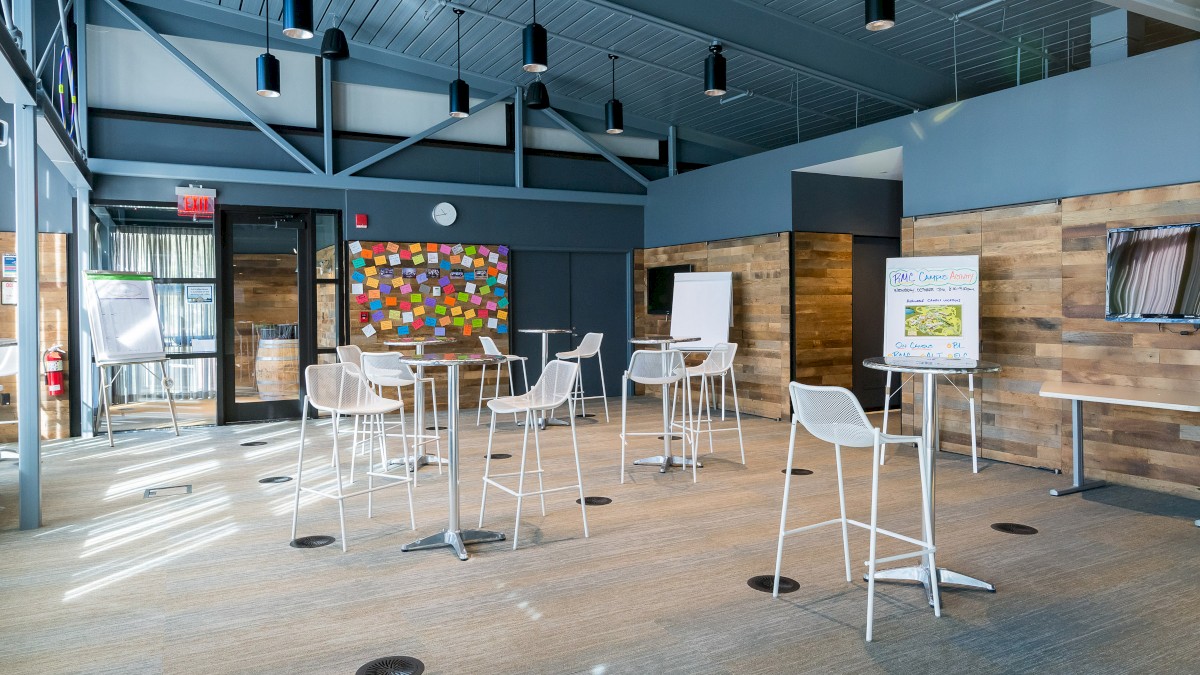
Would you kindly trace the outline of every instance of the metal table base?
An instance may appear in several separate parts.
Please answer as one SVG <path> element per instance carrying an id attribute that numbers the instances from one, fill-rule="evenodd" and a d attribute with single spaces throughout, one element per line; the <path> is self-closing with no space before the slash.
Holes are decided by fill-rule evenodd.
<path id="1" fill-rule="evenodd" d="M 456 531 L 445 530 L 402 546 L 401 550 L 405 552 L 443 547 L 453 548 L 459 559 L 465 562 L 469 557 L 465 547 L 470 544 L 503 541 L 505 537 L 504 533 L 490 531 L 469 529 Z"/>

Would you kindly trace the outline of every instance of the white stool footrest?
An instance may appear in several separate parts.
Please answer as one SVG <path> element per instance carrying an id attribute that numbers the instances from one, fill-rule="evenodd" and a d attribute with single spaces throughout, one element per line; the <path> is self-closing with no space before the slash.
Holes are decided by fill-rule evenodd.
<path id="1" fill-rule="evenodd" d="M 537 495 L 542 495 L 555 492 L 570 490 L 577 491 L 581 487 L 577 484 L 561 487 L 531 491 L 527 491 L 522 493 L 514 490 L 492 479 L 492 477 L 484 477 L 484 482 L 505 492 L 514 497 L 523 497 Z M 514 474 L 502 474 L 506 476 L 516 475 Z M 535 472 L 526 472 L 530 474 Z"/>
<path id="2" fill-rule="evenodd" d="M 929 547 L 915 552 L 900 554 L 876 559 L 876 568 L 879 564 L 892 562 L 909 558 L 925 556 L 934 553 L 937 547 Z M 870 566 L 869 561 L 864 561 L 864 566 Z"/>
<path id="3" fill-rule="evenodd" d="M 337 500 L 348 498 L 411 482 L 410 478 L 403 476 L 398 476 L 390 474 L 374 473 L 368 473 L 373 476 L 394 479 L 396 482 L 373 487 L 352 492 L 344 492 L 340 495 L 320 489 L 303 486 L 299 487 L 301 492 L 306 492 Z"/>

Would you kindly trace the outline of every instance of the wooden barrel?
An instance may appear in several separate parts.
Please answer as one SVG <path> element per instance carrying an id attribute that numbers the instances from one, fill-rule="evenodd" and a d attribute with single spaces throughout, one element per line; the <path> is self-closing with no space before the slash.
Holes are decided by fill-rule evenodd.
<path id="1" fill-rule="evenodd" d="M 261 339 L 258 344 L 255 367 L 255 375 L 260 398 L 265 400 L 296 399 L 299 393 L 299 378 L 298 339 Z"/>

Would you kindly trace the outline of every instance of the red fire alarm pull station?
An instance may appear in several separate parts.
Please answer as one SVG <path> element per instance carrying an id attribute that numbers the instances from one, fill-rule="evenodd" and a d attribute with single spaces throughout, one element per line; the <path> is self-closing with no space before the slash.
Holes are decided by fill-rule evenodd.
<path id="1" fill-rule="evenodd" d="M 356 228 L 361 229 L 367 228 L 368 224 L 368 219 L 367 214 L 363 214 L 355 214 L 355 224 Z"/>
<path id="2" fill-rule="evenodd" d="M 369 323 L 370 319 L 369 312 L 365 311 L 360 312 L 360 323 L 364 324 Z"/>

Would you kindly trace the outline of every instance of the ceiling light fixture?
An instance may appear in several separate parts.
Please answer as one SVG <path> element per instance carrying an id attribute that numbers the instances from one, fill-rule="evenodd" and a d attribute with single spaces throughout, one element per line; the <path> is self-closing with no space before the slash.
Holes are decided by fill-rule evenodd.
<path id="1" fill-rule="evenodd" d="M 257 94 L 266 97 L 280 97 L 280 63 L 269 51 L 269 20 L 268 3 L 264 2 L 263 10 L 264 18 L 264 30 L 266 42 L 266 52 L 257 57 Z"/>
<path id="2" fill-rule="evenodd" d="M 335 16 L 335 26 L 325 31 L 323 38 L 321 52 L 322 57 L 329 60 L 343 60 L 349 57 L 348 41 L 344 33 L 340 29 L 340 21 Z"/>
<path id="3" fill-rule="evenodd" d="M 616 98 L 615 89 L 615 64 L 618 56 L 611 54 L 607 54 L 612 64 L 612 97 L 605 106 L 606 133 L 611 134 L 619 134 L 623 132 L 623 108 L 621 102 Z"/>
<path id="4" fill-rule="evenodd" d="M 525 93 L 525 103 L 527 108 L 536 110 L 545 109 L 550 107 L 550 103 L 548 91 L 539 74 L 536 80 L 527 86 Z"/>
<path id="5" fill-rule="evenodd" d="M 724 96 L 727 91 L 726 60 L 721 53 L 724 47 L 715 40 L 709 48 L 709 54 L 705 60 L 704 73 L 705 95 L 712 96 Z"/>
<path id="6" fill-rule="evenodd" d="M 313 11 L 312 0 L 285 0 L 283 14 L 283 34 L 296 39 L 310 39 L 314 37 L 313 25 Z"/>
<path id="7" fill-rule="evenodd" d="M 895 24 L 895 0 L 866 0 L 865 9 L 865 28 L 870 31 L 880 31 L 892 28 Z"/>
<path id="8" fill-rule="evenodd" d="M 548 70 L 547 59 L 548 50 L 547 43 L 547 30 L 537 22 L 536 11 L 536 0 L 533 0 L 533 22 L 525 27 L 523 31 L 523 70 L 529 72 L 540 73 Z"/>
<path id="9" fill-rule="evenodd" d="M 449 116 L 457 118 L 466 118 L 470 115 L 469 87 L 467 83 L 461 79 L 461 17 L 465 11 L 456 8 L 452 10 L 456 16 L 456 57 L 457 79 L 450 83 L 449 92 Z"/>

